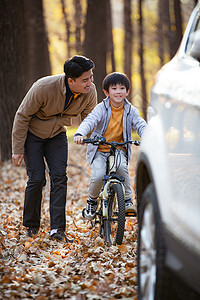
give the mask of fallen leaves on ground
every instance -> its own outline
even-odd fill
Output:
[[[104,244],[98,233],[98,225],[92,226],[90,222],[83,220],[81,212],[87,201],[90,172],[90,167],[86,160],[86,147],[69,144],[68,191],[66,211],[66,230],[68,237],[73,239],[77,242],[70,244],[49,240],[49,180],[47,174],[47,183],[43,192],[41,227],[38,235],[34,238],[25,238],[25,229],[22,225],[23,204],[25,187],[27,178],[24,166],[20,167],[15,167],[8,162],[0,165],[1,170],[0,177],[0,188],[1,192],[0,201],[0,299],[34,299],[38,300],[57,299],[137,299],[136,249],[137,222],[136,218],[131,218],[126,221],[126,229],[122,245],[110,247]],[[130,164],[130,175],[132,186],[134,186],[135,166],[136,154]]]

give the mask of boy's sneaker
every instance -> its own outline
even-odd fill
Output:
[[[87,204],[86,208],[83,209],[82,213],[83,217],[89,220],[95,219],[93,218],[95,217],[98,204],[98,201],[96,200],[89,199],[88,201],[87,199]]]
[[[27,227],[26,232],[26,237],[31,237],[32,239],[33,236],[38,234],[39,228],[40,227]]]
[[[69,240],[66,236],[64,230],[62,228],[58,228],[57,232],[55,232],[52,234],[50,234],[50,238],[54,240],[54,239],[58,241],[64,241],[65,239],[66,243],[73,243],[73,240]]]
[[[127,212],[136,213],[136,210],[133,204],[132,199],[127,199],[129,200],[125,200],[125,211]]]

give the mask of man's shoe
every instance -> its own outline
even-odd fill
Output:
[[[129,200],[125,200],[125,212],[136,213],[136,210],[131,199],[127,199]]]
[[[31,237],[31,238],[36,235],[38,234],[39,228],[40,227],[27,227],[26,233],[26,237]]]
[[[51,239],[59,241],[65,241],[67,243],[73,243],[73,240],[68,239],[65,234],[64,230],[62,228],[58,228],[57,232],[56,232],[51,235],[50,236]]]
[[[83,217],[89,220],[93,220],[96,214],[97,206],[98,206],[98,202],[97,200],[93,200],[89,199],[88,201],[87,199],[87,204],[86,208],[83,209],[82,214]]]

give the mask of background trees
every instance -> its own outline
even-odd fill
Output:
[[[125,0],[124,3],[124,47],[124,54],[125,52],[124,59],[124,71],[128,78],[132,78],[132,63],[133,43],[129,41],[133,41],[133,31],[132,16],[131,11],[132,13],[132,5],[131,7],[132,1],[130,0]],[[132,97],[132,90],[131,88],[128,98],[130,100]]]
[[[9,159],[11,156],[11,137],[12,125],[15,113],[25,94],[35,80],[45,75],[50,75],[51,71],[48,48],[47,37],[43,15],[43,4],[42,0],[19,0],[15,1],[9,0],[2,0],[0,3],[0,31],[1,35],[0,52],[1,67],[0,74],[1,97],[0,114],[0,156],[2,161]]]
[[[105,0],[88,0],[87,13],[86,17],[85,30],[84,50],[84,54],[95,62],[95,66],[94,75],[97,88],[98,98],[99,100],[103,98],[103,94],[101,86],[102,78],[104,78],[106,74],[106,67],[107,41],[106,37],[107,31],[107,17],[106,13],[108,9],[109,1]]]
[[[101,82],[106,74],[115,70],[127,73],[132,83],[131,93],[129,99],[139,110],[145,119],[149,97],[149,91],[157,70],[175,54],[179,46],[181,38],[190,14],[197,1],[165,0],[53,0],[0,0],[0,32],[1,36],[0,51],[1,64],[0,73],[1,96],[0,115],[0,151],[1,161],[11,158],[11,129],[15,112],[23,97],[32,83],[38,78],[46,75],[62,73],[64,60],[75,54],[83,54],[94,60],[96,67],[94,73],[98,94],[100,102],[104,97],[101,88]]]
[[[48,42],[47,33],[45,27],[45,22],[43,14],[43,4],[42,0],[27,0],[29,1],[23,0],[24,8],[24,13],[26,33],[27,51],[26,56],[27,54],[27,63],[26,76],[28,76],[28,81],[26,78],[28,85],[28,89],[34,81],[43,76],[50,75],[51,73],[50,58],[49,60]]]
[[[23,4],[23,0],[20,0],[15,2],[2,0],[0,3],[0,31],[1,35],[0,52],[0,59],[1,63],[0,74],[1,97],[0,110],[0,142],[1,160],[3,161],[9,158],[11,154],[11,133],[13,117],[15,113],[16,109],[25,93],[27,87],[26,82],[27,50],[28,48],[26,42],[24,13]]]

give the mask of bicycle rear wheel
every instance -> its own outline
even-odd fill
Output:
[[[104,235],[105,241],[112,245],[117,245],[115,244],[121,245],[123,240],[125,224],[125,202],[123,190],[121,184],[116,183],[111,186],[111,196],[108,202],[108,219],[104,220]]]

